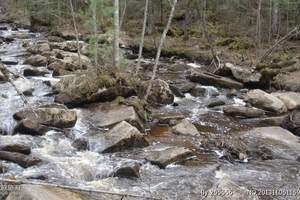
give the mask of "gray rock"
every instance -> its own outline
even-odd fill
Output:
[[[204,88],[200,86],[198,86],[194,87],[191,91],[191,95],[195,97],[204,96],[207,94],[207,90]]]
[[[31,46],[26,50],[33,54],[41,54],[45,52],[49,52],[51,49],[50,50],[50,45],[47,43],[38,43],[40,44],[36,44]]]
[[[249,131],[242,132],[238,133],[241,139],[247,144],[248,152],[255,154],[259,153],[261,147],[268,150],[269,154],[274,158],[280,159],[284,159],[297,160],[300,149],[300,146],[298,137],[294,135],[290,132],[280,127],[262,127],[260,128],[255,128]]]
[[[72,144],[72,146],[80,151],[83,151],[88,149],[88,140],[84,138],[78,138],[77,140],[76,138]]]
[[[15,152],[24,154],[29,155],[31,153],[31,149],[30,147],[23,144],[14,143],[10,144],[2,145],[0,143],[0,151],[4,151]]]
[[[135,162],[129,162],[131,163],[126,163],[121,166],[117,168],[113,174],[114,177],[129,178],[129,179],[134,178],[139,178],[140,176],[140,164]]]
[[[283,90],[298,92],[300,92],[300,78],[299,80],[300,75],[300,71],[296,71],[296,72],[287,73],[283,73],[278,75],[274,78],[274,84],[276,88]]]
[[[19,153],[13,152],[4,151],[0,151],[0,159],[15,163],[25,168],[40,164],[42,161],[42,160],[36,157],[31,156]]]
[[[23,119],[18,123],[14,129],[14,133],[19,133],[23,134],[36,136],[37,135],[43,135],[49,131],[52,130],[46,126],[41,124],[38,122],[34,120],[28,119]]]
[[[281,100],[276,97],[261,90],[257,89],[256,89],[248,92],[245,96],[245,100],[249,102],[252,105],[258,108],[272,112],[279,113],[277,114],[284,113],[288,110],[287,109],[285,105]]]
[[[41,107],[34,110],[34,111],[26,109],[18,112],[14,114],[14,118],[18,120],[26,119],[30,119],[30,120],[39,122],[39,123],[47,126],[51,126],[59,128],[69,128],[74,126],[77,120],[77,116],[75,111],[68,110],[63,108],[51,107]]]
[[[281,125],[285,119],[287,115],[281,115],[283,116],[269,117],[253,118],[245,119],[241,120],[243,123],[255,126],[263,127],[264,126],[281,126]]]
[[[276,92],[271,94],[275,96],[278,98],[282,101],[283,101],[286,106],[289,110],[293,110],[299,108],[300,108],[300,93],[292,92]]]
[[[31,56],[24,61],[24,64],[26,64],[34,66],[43,66],[47,64],[48,62],[47,58],[41,55],[34,55],[32,56]]]
[[[300,136],[300,110],[296,110],[294,111],[287,116],[282,123],[282,127],[286,128],[287,129],[293,133],[298,136]]]
[[[199,83],[205,85],[210,85],[228,88],[234,88],[239,89],[243,88],[243,84],[237,81],[233,80],[229,78],[222,77],[211,73],[207,72],[200,71],[193,69],[188,77],[191,81]]]
[[[165,149],[155,150],[150,150],[146,152],[145,159],[149,161],[153,164],[159,166],[160,168],[164,168],[168,165],[175,162],[179,162],[184,160],[193,155],[192,151],[189,150],[189,149],[182,147],[170,146],[168,147],[163,148]]]
[[[116,152],[135,147],[144,147],[149,145],[147,141],[145,139],[142,133],[140,133],[138,129],[132,126],[128,123],[124,121],[122,121],[111,129],[110,131],[104,134],[101,143],[101,149],[97,149],[98,152],[109,153]],[[90,146],[93,146],[93,142],[90,142]],[[98,142],[100,141],[95,141]]]
[[[214,99],[212,100],[208,103],[207,107],[211,108],[224,105],[226,104],[226,102],[220,99]]]
[[[223,111],[226,115],[234,117],[249,118],[254,118],[261,117],[265,115],[265,111],[264,111],[260,109],[250,107],[238,106],[234,106],[228,105],[230,106],[225,106],[223,109]]]
[[[236,66],[230,63],[226,63],[224,66],[224,67],[229,69],[230,70],[232,74],[235,79],[244,83],[259,83],[262,76],[260,73],[250,69],[246,67]]]
[[[199,136],[199,133],[197,129],[191,122],[186,119],[183,120],[178,124],[172,128],[172,132],[176,134],[188,135],[193,136]]]

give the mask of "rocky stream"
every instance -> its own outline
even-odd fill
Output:
[[[170,199],[252,199],[300,199],[300,145],[299,141],[300,127],[300,86],[297,72],[281,81],[281,87],[289,92],[279,91],[268,93],[260,89],[262,74],[251,69],[246,69],[227,63],[216,75],[204,70],[207,66],[177,58],[162,58],[159,74],[154,87],[160,94],[152,96],[152,101],[161,104],[152,108],[151,120],[145,121],[135,106],[129,103],[136,98],[127,87],[122,91],[125,103],[121,104],[111,99],[111,94],[105,87],[87,100],[91,102],[82,104],[79,93],[84,90],[71,90],[65,84],[76,70],[85,70],[90,64],[90,60],[82,54],[82,68],[77,68],[78,57],[75,41],[56,36],[50,36],[15,27],[14,24],[0,24],[0,58],[2,63],[0,70],[0,176],[3,181],[13,180],[22,182],[20,190],[1,194],[0,199]],[[145,80],[149,78],[153,58],[143,60],[140,76]],[[69,85],[81,88],[82,83],[70,80]],[[57,93],[57,84],[60,91],[67,90],[75,96]],[[123,48],[124,54],[135,55],[130,48]],[[81,42],[83,53],[86,44]],[[134,64],[134,58],[127,61]],[[294,65],[300,65],[299,59]],[[128,68],[128,73],[134,69]]]

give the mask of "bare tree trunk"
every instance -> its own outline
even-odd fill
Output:
[[[269,27],[268,40],[269,44],[271,44],[272,34],[272,0],[269,0]]]
[[[76,36],[77,48],[78,58],[79,60],[79,64],[80,68],[82,66],[81,63],[81,59],[80,46],[79,39],[79,35],[76,23],[75,14],[73,6],[72,0],[69,0],[71,11],[72,18],[73,22],[73,24],[75,31]]]
[[[113,63],[114,67],[118,68],[119,67],[120,59],[119,40],[120,33],[119,14],[119,0],[114,0],[114,35],[113,52]]]
[[[127,6],[127,0],[124,0],[124,7],[122,13],[122,15],[120,21],[120,30],[123,24],[124,19],[126,14]]]
[[[276,34],[276,35],[278,34],[279,26],[279,2],[278,0],[274,0],[273,5],[272,23],[272,34]]]
[[[147,24],[148,12],[149,0],[146,0],[145,4],[144,15],[143,27],[142,32],[141,40],[139,48],[138,63],[137,62],[136,75],[141,67],[141,61],[143,49],[144,43],[144,38]]]
[[[186,42],[189,38],[188,30],[188,26],[190,22],[190,2],[192,1],[188,0],[186,3],[185,14],[184,30],[184,39]]]
[[[257,20],[256,35],[256,42],[258,50],[261,48],[261,12],[262,0],[258,0],[257,16]]]
[[[157,52],[155,62],[153,69],[153,73],[149,84],[147,90],[145,98],[146,102],[147,100],[152,87],[152,84],[156,76],[158,66],[161,53],[162,48],[167,35],[168,30],[169,31],[173,17],[174,15],[177,2],[177,0],[173,0],[172,6],[169,18],[166,26],[163,32],[160,42]]]
[[[96,13],[97,8],[97,4],[96,2],[94,6],[93,4],[92,12],[93,18],[93,29],[95,40],[95,44],[94,49],[95,47],[95,51],[94,54],[95,52],[94,58],[96,67],[98,67],[98,38],[97,31],[98,33],[97,26],[97,11]]]

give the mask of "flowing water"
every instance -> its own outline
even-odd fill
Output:
[[[3,165],[8,167],[7,173],[1,174],[1,178],[7,178],[60,184],[89,189],[97,189],[151,196],[166,199],[202,199],[202,191],[207,191],[219,180],[227,176],[244,186],[256,186],[257,181],[268,180],[264,185],[269,186],[278,181],[283,176],[290,172],[284,171],[284,167],[295,166],[287,161],[283,164],[270,161],[269,163],[261,164],[230,163],[225,160],[218,159],[222,153],[222,149],[204,149],[198,139],[182,136],[176,136],[171,134],[167,126],[154,126],[147,138],[154,144],[163,149],[165,144],[184,146],[194,150],[196,155],[185,162],[184,166],[178,163],[171,164],[165,169],[160,169],[137,156],[148,149],[134,149],[119,153],[107,154],[100,154],[95,151],[102,143],[91,139],[94,131],[88,122],[91,111],[83,108],[77,108],[78,120],[72,131],[72,137],[63,133],[55,131],[49,131],[45,136],[12,135],[13,129],[16,124],[12,117],[14,113],[24,108],[23,101],[10,83],[0,84],[0,129],[3,133],[0,137],[0,141],[4,142],[15,141],[31,146],[33,155],[41,158],[46,161],[44,164],[24,169],[16,164],[4,161],[0,161]],[[227,98],[227,90],[209,86],[205,95],[201,97],[194,97],[190,94],[175,99],[176,105],[168,105],[156,110],[155,114],[169,114],[182,113],[204,131],[219,134],[225,134],[230,131],[244,129],[243,125],[224,116],[219,108],[208,108],[207,106],[216,93],[220,94],[216,97],[223,100],[229,104],[245,104],[239,98]],[[23,46],[46,40],[43,35],[20,29],[13,31],[10,26],[4,24],[9,30],[0,32],[0,36],[16,38],[12,43],[0,45],[0,57],[2,61],[19,61],[10,65],[5,66],[15,74],[22,74],[24,68],[29,66],[22,64],[28,54]],[[46,95],[51,93],[51,88],[43,82],[48,81],[54,81],[60,78],[52,78],[51,72],[44,77],[31,77],[27,78],[33,83],[34,90],[32,96],[28,96],[29,105],[33,107],[54,101],[53,96]],[[125,163],[134,161],[143,164],[140,171],[141,177],[138,179],[131,179],[119,178],[111,176],[115,169]],[[184,80],[184,68],[171,73],[169,72],[176,66],[185,62],[179,60],[171,64],[166,62],[167,68],[159,72],[159,76],[168,80]],[[71,145],[75,138],[88,137],[94,142],[89,151],[79,151]],[[299,182],[300,176],[298,171],[294,177],[286,180],[286,184]],[[199,67],[195,64],[189,64],[190,67]],[[280,169],[273,169],[280,165]],[[269,173],[274,170],[274,174]]]

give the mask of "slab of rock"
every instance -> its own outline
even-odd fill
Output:
[[[227,103],[223,100],[219,99],[213,99],[208,103],[207,107],[211,108],[224,105]]]
[[[103,109],[97,110],[97,112],[90,117],[93,121],[94,126],[103,127],[110,127],[120,122],[125,121],[136,127],[140,130],[142,131],[144,128],[143,124],[141,120],[137,114],[134,108],[135,107],[123,105],[116,105],[107,110],[101,110]]]
[[[249,131],[241,132],[239,133],[242,141],[247,145],[248,151],[253,154],[259,154],[264,152],[260,152],[262,147],[265,154],[267,152],[271,158],[296,160],[299,154],[300,148],[299,138],[287,130],[280,127],[262,127],[260,128],[255,128]]]
[[[32,112],[32,110],[26,109],[18,112],[14,114],[14,118],[18,120],[27,119],[29,119],[33,121],[36,121],[43,125],[56,127],[59,128],[70,128],[74,126],[77,120],[77,115],[75,111],[72,111],[64,108],[56,107],[39,107]]]
[[[193,88],[193,90],[192,88],[190,92],[192,96],[197,97],[201,96],[205,96],[207,93],[207,92],[206,88],[204,88],[200,86],[197,86]]]
[[[265,111],[260,109],[249,107],[240,106],[236,106],[228,105],[230,106],[225,106],[223,109],[223,111],[226,115],[234,117],[249,118],[254,118],[261,117],[265,115]]]
[[[233,77],[237,80],[242,82],[246,84],[247,83],[259,83],[262,76],[260,73],[250,69],[246,67],[236,66],[230,63],[225,63],[224,67],[229,69],[230,70]]]
[[[27,96],[33,95],[32,94],[32,93],[34,90],[34,86],[33,82],[27,79],[21,78],[16,79],[18,80],[13,81],[13,83],[19,91],[21,93]]]
[[[293,110],[299,108],[300,108],[300,93],[292,92],[276,92],[271,94],[275,96],[278,98],[282,101],[283,101],[286,106],[289,110]]]
[[[77,52],[78,50],[78,45],[77,41],[67,41],[63,42],[51,42],[50,45],[52,49],[58,49],[71,52]],[[80,50],[82,50],[82,48],[85,48],[83,47],[88,45],[82,41],[79,41]]]
[[[40,164],[42,161],[42,160],[36,157],[31,156],[19,153],[13,152],[4,151],[0,151],[0,159],[15,163],[25,168]]]
[[[147,151],[145,157],[145,159],[149,161],[153,164],[159,166],[160,168],[164,168],[168,165],[175,162],[179,162],[184,160],[193,155],[192,151],[186,148],[182,147],[170,146],[171,147],[167,147],[161,150],[157,150]]]
[[[139,178],[140,176],[140,167],[141,167],[139,163],[133,162],[129,162],[131,163],[126,163],[121,166],[117,168],[113,174],[114,177],[127,178]]]
[[[222,87],[227,88],[234,88],[239,89],[243,88],[243,84],[237,81],[227,78],[213,74],[208,72],[198,71],[194,69],[193,69],[188,77],[191,81],[199,83],[205,85],[210,85]]]
[[[149,145],[147,141],[145,139],[142,133],[136,128],[128,123],[124,121],[122,121],[111,129],[110,131],[104,134],[104,139],[103,137],[101,148],[102,150],[99,149],[97,150],[103,153],[108,153],[117,152],[135,147],[144,147]]]
[[[25,70],[24,68],[23,75],[26,76],[43,76],[47,74],[49,74],[49,73],[48,71],[44,69],[32,68],[26,68]]]
[[[172,132],[176,134],[188,135],[193,136],[199,136],[199,133],[197,129],[189,120],[185,119],[183,120],[178,124],[176,126],[172,127]]]
[[[262,127],[265,126],[281,126],[281,125],[287,116],[288,115],[280,115],[282,116],[270,117],[253,118],[244,119],[240,120],[244,123],[250,125]]]
[[[8,196],[7,195],[6,200],[43,200],[63,200],[61,199],[68,200],[90,200],[93,198],[88,198],[87,195],[82,195],[78,193],[72,192],[68,190],[56,187],[38,185],[26,184],[20,186],[19,185],[20,189],[10,192]]]
[[[41,125],[38,121],[29,119],[24,119],[19,122],[18,123],[14,129],[14,133],[19,133],[27,135],[32,135],[34,136],[43,135],[52,129],[44,125]]]
[[[280,114],[283,113],[284,113],[288,110],[287,109],[284,103],[279,99],[273,95],[267,93],[259,89],[255,89],[248,92],[245,96],[245,100],[249,102],[252,105],[258,108],[268,111]]]
[[[300,71],[296,71],[296,72],[281,74],[277,75],[274,79],[274,81],[273,83],[276,88],[283,90],[298,92],[300,92],[300,78],[299,80],[300,75]]]
[[[31,56],[24,61],[24,64],[26,64],[34,66],[43,66],[47,64],[48,62],[47,58],[41,55],[33,55]]]
[[[7,78],[1,70],[0,68],[0,82],[6,82],[7,80]]]
[[[0,151],[4,151],[15,152],[24,154],[29,155],[31,153],[31,149],[30,147],[23,144],[14,143],[10,144],[1,144],[0,142]]]

